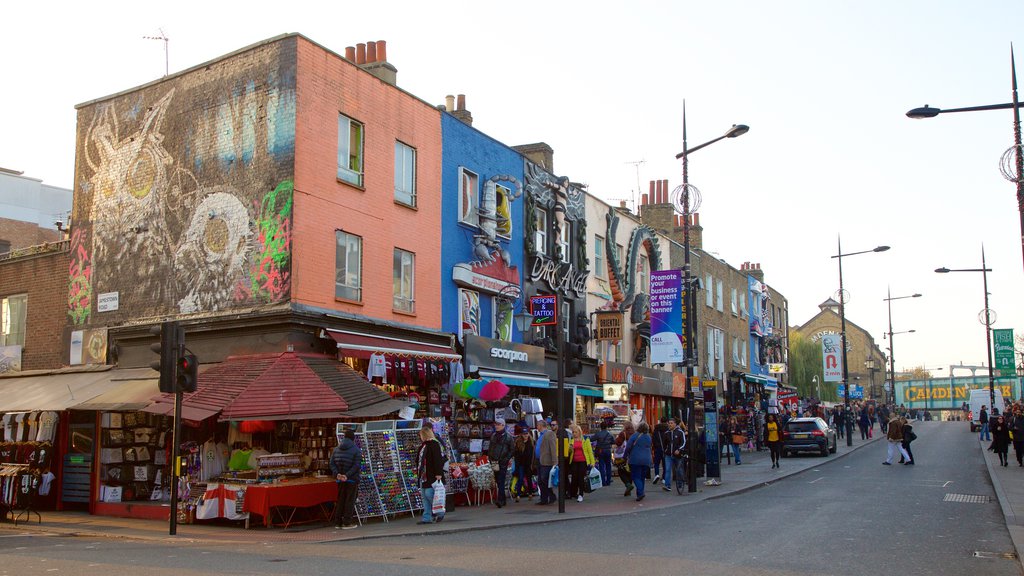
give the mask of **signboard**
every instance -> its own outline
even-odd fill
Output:
[[[786,364],[782,363],[769,363],[769,374],[782,374],[786,373]]]
[[[682,278],[680,270],[664,270],[662,271],[652,271],[650,277],[650,298],[651,346],[650,359],[652,363],[679,363],[684,361],[684,352],[682,340],[682,305],[681,290]]]
[[[610,384],[628,384],[629,392],[635,394],[644,394],[668,397],[683,397],[677,394],[674,384],[674,377],[676,373],[638,366],[611,362],[607,362],[604,367],[605,373],[605,389]],[[681,390],[685,394],[685,387]]]
[[[796,388],[782,387],[777,388],[777,401],[780,411],[786,412],[790,412],[796,409],[799,403],[798,394]]]
[[[531,313],[533,317],[532,326],[553,326],[557,325],[557,296],[551,295],[539,295],[530,297]]]
[[[629,402],[629,386],[626,384],[606,384],[603,386],[604,396],[604,401],[609,402]]]
[[[97,312],[109,312],[118,310],[119,306],[119,292],[100,293],[97,298]]]
[[[993,329],[992,333],[994,352],[994,366],[998,374],[1005,376],[1015,376],[1016,370],[1014,355],[1014,341],[1012,329]]]
[[[489,368],[518,373],[545,374],[545,350],[539,347],[482,337],[477,335],[467,334],[465,338],[465,354],[467,365],[485,369]]]
[[[706,387],[703,394],[704,406],[705,440],[706,450],[705,454],[707,467],[706,474],[708,478],[721,478],[720,461],[719,434],[717,415],[718,411],[715,387]]]
[[[920,380],[897,381],[895,397],[898,404],[904,404],[911,409],[959,409],[969,400],[970,390],[978,389],[989,390],[989,376],[963,377]],[[1021,397],[1022,377],[995,377],[995,388],[1001,392],[1004,399],[1012,401]]]
[[[22,359],[22,346],[18,345],[13,345],[9,346],[4,346],[0,347],[0,374],[8,372],[14,372],[21,371]]]
[[[850,385],[849,399],[863,399],[863,386],[857,385]],[[837,394],[840,399],[844,398],[844,386],[841,384],[837,386]]]
[[[616,342],[622,340],[622,333],[623,313],[616,311],[596,312],[596,341],[611,341]]]
[[[834,334],[826,334],[821,337],[823,356],[823,360],[824,382],[841,382],[843,369],[843,355],[841,349],[841,336]]]

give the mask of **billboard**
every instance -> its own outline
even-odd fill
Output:
[[[843,370],[842,364],[843,360],[843,355],[841,345],[841,336],[836,334],[826,334],[821,337],[823,356],[823,360],[824,382],[841,382]]]
[[[682,296],[681,291],[682,279],[680,270],[651,271],[650,282],[651,361],[656,364],[661,363],[679,363],[684,361],[684,352],[682,340]]]

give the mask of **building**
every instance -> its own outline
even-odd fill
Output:
[[[864,329],[847,317],[846,322],[846,336],[847,342],[845,358],[847,362],[848,382],[851,386],[851,398],[860,399],[861,394],[857,389],[863,390],[863,398],[883,399],[886,395],[883,389],[887,358],[868,331]],[[842,324],[839,312],[839,303],[830,297],[819,305],[819,313],[791,330],[817,344],[824,334],[841,334]],[[837,394],[841,400],[845,397],[840,389]]]
[[[0,167],[0,254],[29,247],[62,240],[69,224],[68,219],[72,206],[72,190],[43,184],[41,180],[25,176],[22,172],[7,169]]]

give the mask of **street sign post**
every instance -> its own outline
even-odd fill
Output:
[[[1012,329],[993,329],[992,332],[994,352],[994,368],[998,371],[1001,376],[1011,376],[1016,374],[1016,370],[1014,354],[1014,341]]]

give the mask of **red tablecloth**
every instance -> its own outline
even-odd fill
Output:
[[[304,508],[311,507],[337,500],[337,484],[332,480],[318,482],[284,483],[269,485],[251,485],[247,487],[244,500],[244,511],[262,516],[266,525],[270,524],[270,513],[272,508],[281,506],[296,508]]]

